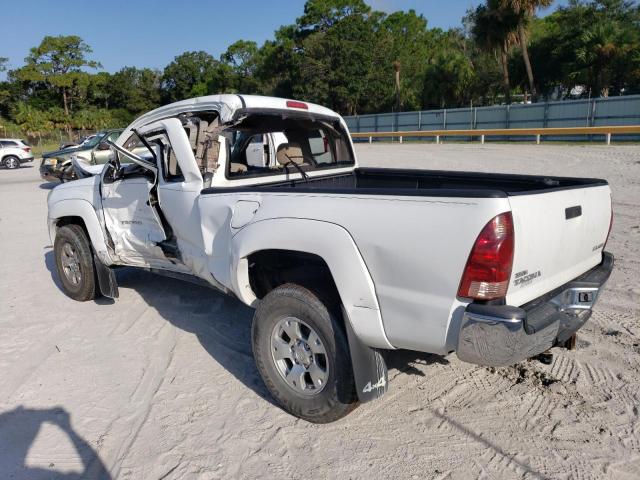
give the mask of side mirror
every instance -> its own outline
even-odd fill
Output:
[[[101,151],[105,151],[110,149],[110,145],[106,142],[101,142],[96,148],[96,149]]]

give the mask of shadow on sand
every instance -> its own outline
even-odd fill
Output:
[[[127,267],[115,269],[119,287],[133,289],[167,321],[180,329],[194,334],[207,352],[213,358],[235,377],[261,397],[275,405],[274,401],[263,383],[255,366],[251,346],[251,324],[254,310],[246,306],[236,299],[212,289],[179,280],[158,275],[140,269]],[[406,350],[397,351],[386,351],[384,355],[390,370],[396,370],[403,374],[424,376],[418,365],[447,364],[448,360],[442,356]],[[56,286],[62,291],[60,281],[57,275],[53,253],[50,249],[45,254],[45,263]],[[99,305],[112,304],[113,300],[105,298],[99,298],[94,301]]]
[[[12,410],[0,414],[0,477],[5,478],[15,478],[35,480],[42,479],[110,479],[111,477],[97,454],[93,449],[72,427],[69,413],[65,409],[58,407],[47,409],[31,409],[20,406]],[[51,424],[57,426],[67,437],[73,446],[83,466],[83,471],[78,473],[74,472],[65,473],[58,471],[54,463],[49,463],[48,468],[30,466],[26,465],[28,453],[39,431],[44,424]]]

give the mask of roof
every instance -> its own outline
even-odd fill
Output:
[[[127,129],[138,128],[158,120],[174,116],[180,113],[192,111],[215,110],[219,111],[223,123],[231,120],[236,110],[243,108],[256,108],[289,110],[286,104],[288,99],[273,97],[253,95],[229,94],[220,94],[193,98],[173,103],[153,110],[137,118]],[[339,117],[337,113],[325,107],[311,103],[306,102],[309,112],[328,116]]]

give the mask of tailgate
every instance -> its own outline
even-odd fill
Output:
[[[598,264],[602,261],[602,253],[609,229],[611,213],[611,200],[609,185],[568,189],[543,193],[509,196],[514,221],[515,245],[513,268],[506,301],[509,305],[520,306],[570,281]]]

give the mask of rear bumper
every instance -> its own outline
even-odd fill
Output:
[[[469,304],[464,313],[458,340],[457,355],[462,361],[489,366],[507,366],[541,353],[566,340],[584,325],[591,315],[592,309],[598,298],[601,289],[609,277],[613,268],[614,256],[604,251],[602,263],[570,282],[548,294],[520,307],[501,305]]]

